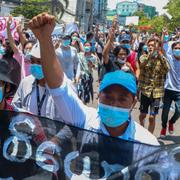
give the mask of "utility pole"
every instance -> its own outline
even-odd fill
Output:
[[[51,0],[51,11],[52,15],[56,15],[56,10],[57,0]]]

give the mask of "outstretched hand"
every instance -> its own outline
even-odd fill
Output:
[[[32,31],[36,37],[39,41],[46,40],[47,38],[51,38],[51,35],[54,29],[56,23],[55,22],[55,17],[51,15],[50,15],[47,13],[43,13],[36,16],[31,20],[30,19],[29,26],[29,27]]]

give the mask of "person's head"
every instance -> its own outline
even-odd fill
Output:
[[[6,98],[9,93],[11,88],[10,83],[6,82],[0,80],[0,105],[5,97]]]
[[[86,35],[86,40],[90,42],[92,41],[94,37],[94,33],[92,32],[88,32]]]
[[[17,89],[17,88],[19,84],[20,79],[19,77],[18,79],[18,74],[20,78],[20,73],[18,70],[20,70],[20,65],[19,68],[18,68],[11,66],[11,65],[8,61],[4,59],[0,59],[0,103],[2,102],[4,98],[7,98],[14,94]],[[14,62],[14,59],[13,60]],[[12,64],[13,66],[13,63]]]
[[[151,53],[152,53],[157,50],[157,46],[158,48],[160,44],[160,41],[159,40],[155,38],[152,38],[148,40],[147,44],[148,48],[148,52]]]
[[[38,43],[34,45],[30,53],[31,57],[30,59],[31,63],[30,69],[31,73],[35,78],[35,79],[40,80],[44,79],[44,76],[42,68],[41,61],[40,48]]]
[[[176,59],[176,60],[180,60],[180,41],[176,42],[175,41],[172,45],[172,48],[173,54]]]
[[[111,128],[115,128],[119,127],[125,123],[127,122],[130,117],[130,113],[134,104],[135,100],[136,90],[137,92],[136,80],[134,76],[130,73],[127,73],[120,70],[117,71],[109,73],[107,73],[104,77],[100,85],[99,93],[99,98],[98,113],[101,119],[102,123],[106,126]]]
[[[24,37],[28,40],[30,39],[30,36],[28,32],[24,31],[23,33]]]
[[[80,37],[78,32],[75,31],[71,33],[71,37],[72,41],[76,41],[77,42]]]
[[[90,42],[86,41],[84,44],[84,49],[85,53],[91,53],[92,51],[92,44]]]
[[[5,51],[3,57],[4,58],[12,58],[14,54],[14,53],[10,45],[10,43],[8,39],[6,39],[3,44],[4,49]]]
[[[131,47],[130,42],[131,38],[129,34],[123,34],[125,35],[121,35],[120,38],[120,44],[123,45],[130,50],[131,50]]]
[[[25,42],[25,43],[23,47],[23,52],[25,56],[25,59],[30,60],[31,56],[30,57],[30,53],[34,44],[34,42],[32,41],[29,41]]]
[[[71,43],[71,36],[69,35],[65,35],[64,37],[63,35],[62,42],[62,46],[65,47],[69,47]]]
[[[122,30],[121,33],[122,37],[124,35],[126,35],[126,30]]]
[[[32,41],[28,41],[24,43],[23,50],[24,54],[27,54],[25,53],[30,52],[34,44],[34,42]]]
[[[121,45],[117,46],[114,50],[113,53],[115,56],[117,60],[120,64],[124,64],[126,62],[128,55],[129,57],[130,51],[130,50],[123,45]]]

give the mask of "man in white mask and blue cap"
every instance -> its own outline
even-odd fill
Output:
[[[100,89],[98,110],[85,106],[70,86],[68,82],[68,79],[64,73],[63,69],[56,56],[56,55],[51,38],[51,34],[55,26],[55,17],[44,13],[35,17],[30,21],[29,25],[31,29],[39,41],[41,50],[41,56],[43,60],[41,63],[43,68],[44,75],[51,94],[58,109],[66,123],[78,127],[98,132],[111,136],[121,138],[127,140],[140,142],[155,145],[159,145],[159,144],[156,138],[144,128],[131,119],[131,115],[130,115],[134,102],[137,89],[136,85],[136,81],[133,75],[129,73],[124,72],[120,70],[110,73],[106,74],[100,85]]]

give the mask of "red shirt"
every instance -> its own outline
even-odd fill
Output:
[[[4,110],[7,110],[14,111],[14,109],[12,105],[10,105],[10,104],[6,99],[5,101],[5,106]]]
[[[129,57],[128,55],[127,62],[129,62],[130,63],[132,67],[134,72],[136,72],[137,68],[136,67],[136,59],[137,53],[133,51],[132,51],[130,55]]]

